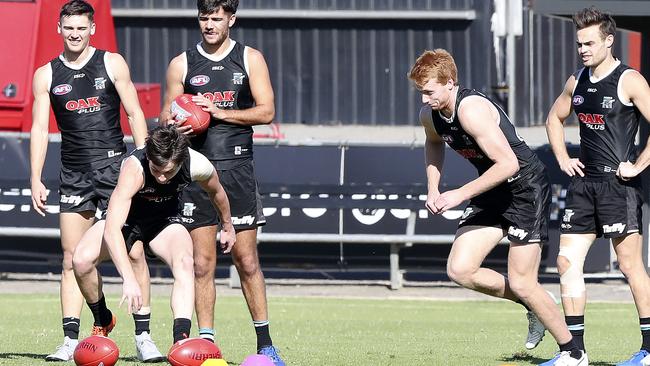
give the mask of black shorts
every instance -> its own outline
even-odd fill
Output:
[[[545,243],[548,239],[548,224],[550,209],[551,195],[548,176],[545,169],[541,164],[533,170],[513,181],[504,183],[472,199],[463,214],[459,223],[459,228],[465,226],[486,226],[500,228],[506,232],[509,240],[516,243]]]
[[[142,241],[144,246],[145,252],[149,257],[155,257],[155,254],[150,250],[149,245],[150,242],[167,227],[173,224],[180,224],[181,220],[180,217],[169,217],[165,218],[160,218],[142,221],[128,220],[122,228],[122,233],[124,237],[127,250],[127,252],[130,252],[134,244],[138,241]]]
[[[70,212],[99,211],[99,214],[106,210],[110,196],[116,186],[120,171],[122,160],[118,159],[111,164],[101,168],[86,172],[70,170],[64,167],[61,168],[59,193],[60,197],[60,212]]]
[[[216,169],[221,183],[225,190],[229,199],[232,221],[235,230],[240,230],[254,228],[266,223],[254,173],[253,159],[242,159],[241,163],[229,169],[223,170],[219,169],[219,162],[212,162]],[[200,227],[216,225],[220,222],[218,214],[207,194],[197,183],[193,182],[181,193],[180,208],[183,223],[189,230]]]
[[[581,177],[574,177],[569,185],[564,213],[562,217],[561,234],[595,233],[598,237],[613,238],[622,237],[635,232],[642,233],[642,212],[643,198],[640,178],[625,182],[613,176],[608,178],[593,179]]]

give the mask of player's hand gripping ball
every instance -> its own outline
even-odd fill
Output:
[[[183,121],[181,126],[191,126],[193,131],[192,135],[197,135],[206,131],[210,123],[210,114],[197,105],[192,100],[193,95],[187,94],[181,94],[172,101],[170,110],[175,116],[176,121]]]
[[[221,359],[222,357],[221,352],[217,345],[207,340],[199,338],[188,338],[175,343],[170,349],[167,356],[169,363],[173,366],[201,366],[207,359]]]
[[[75,349],[73,356],[76,366],[96,366],[100,365],[107,366],[113,366],[117,362],[119,355],[119,350],[114,341],[107,337],[101,336],[91,336],[80,341]]]

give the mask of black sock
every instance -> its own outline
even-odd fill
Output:
[[[646,317],[648,318],[640,318],[640,327],[642,338],[642,344],[641,349],[650,352],[650,317]]]
[[[139,335],[143,333],[143,332],[147,332],[150,333],[150,321],[151,313],[142,315],[133,313],[133,317],[135,326],[135,335]]]
[[[100,326],[105,327],[111,324],[112,319],[112,315],[111,311],[107,308],[104,295],[102,293],[100,300],[95,303],[87,303],[93,315],[94,319],[94,326]]]
[[[184,339],[188,338],[190,334],[191,324],[191,320],[184,318],[175,318],[173,325],[173,333],[174,343]]]
[[[582,352],[577,346],[573,338],[567,343],[562,345],[558,344],[559,346],[560,351],[563,352],[569,351],[570,352],[570,356],[575,359],[580,359],[582,356]]]
[[[565,320],[569,330],[572,335],[574,340],[576,344],[579,349],[586,352],[584,344],[584,338],[583,340],[584,332],[584,315],[579,316],[565,316]]]
[[[78,339],[80,324],[80,319],[73,317],[64,317],[62,320],[62,324],[64,335],[72,339]]]
[[[527,311],[531,311],[531,309],[520,299],[519,299],[515,302],[523,306]]]
[[[265,347],[272,346],[272,340],[270,336],[269,327],[269,321],[253,321],[253,322],[257,337],[257,349],[259,350]]]

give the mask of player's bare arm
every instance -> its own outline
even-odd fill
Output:
[[[252,95],[255,102],[255,106],[251,108],[242,110],[226,110],[218,108],[209,100],[201,95],[193,97],[193,101],[200,106],[211,115],[214,119],[234,124],[250,126],[271,123],[275,115],[274,99],[274,95],[270,79],[268,68],[262,53],[257,50],[247,47],[247,51],[249,63],[249,82]]]
[[[432,213],[437,215],[441,211],[434,205],[435,201],[440,194],[439,189],[439,184],[445,156],[445,150],[444,143],[434,129],[431,115],[432,111],[430,106],[426,105],[421,108],[419,118],[420,122],[424,129],[426,138],[425,141],[425,166],[427,178],[427,200],[424,206]]]
[[[129,69],[124,59],[120,54],[114,53],[107,53],[107,62],[112,72],[115,79],[114,84],[126,112],[136,147],[144,146],[145,140],[147,133],[147,127],[144,115],[140,106],[139,101],[135,87],[131,79]]]
[[[650,120],[650,88],[645,78],[639,73],[635,71],[624,73],[622,81],[623,93],[622,98],[628,98],[638,109],[646,120]],[[643,171],[650,163],[650,147],[647,143],[646,146],[638,157],[635,163],[627,162],[621,162],[617,170],[617,175],[625,180],[635,177]]]
[[[163,125],[173,121],[173,117],[171,113],[171,105],[173,100],[178,96],[184,93],[183,77],[186,67],[186,54],[183,52],[171,60],[166,73],[166,87],[165,94],[163,98],[163,104],[160,117],[160,124]]]
[[[50,103],[48,87],[51,81],[51,71],[49,63],[36,70],[33,80],[33,88],[34,100],[32,112],[32,126],[30,134],[30,159],[31,181],[31,196],[33,206],[36,212],[43,216],[45,215],[45,206],[47,195],[46,188],[41,179],[42,170],[45,161],[48,143],[49,116],[50,114]]]
[[[175,117],[171,112],[171,105],[173,100],[178,96],[184,93],[183,76],[185,74],[187,61],[185,52],[184,52],[172,59],[168,67],[166,75],[166,87],[161,114],[159,120],[159,124],[165,126],[170,123],[176,123]],[[177,128],[185,134],[190,134],[193,132],[190,126],[182,126]]]
[[[208,179],[198,182],[202,189],[207,192],[213,205],[217,210],[219,214],[221,224],[220,243],[224,253],[229,253],[234,245],[236,237],[236,233],[231,220],[230,207],[227,195],[223,187],[220,183],[216,170],[213,169],[212,173]]]
[[[478,177],[457,189],[442,193],[435,202],[435,206],[443,212],[459,205],[464,201],[472,198],[500,184],[517,173],[519,169],[518,161],[505,136],[498,126],[499,123],[509,123],[505,121],[499,121],[499,114],[496,108],[487,100],[479,96],[471,96],[464,99],[458,107],[458,119],[464,130],[475,139],[480,148],[494,163],[490,168]]]
[[[140,309],[142,305],[142,294],[130,261],[121,229],[125,223],[130,209],[132,197],[141,189],[144,183],[143,169],[138,161],[133,158],[127,158],[124,162],[121,169],[117,185],[110,199],[107,214],[103,238],[103,243],[107,248],[114,264],[123,279],[123,294],[120,305],[126,301],[128,313],[134,312]]]
[[[557,160],[561,170],[570,176],[579,175],[584,176],[582,169],[585,167],[579,159],[570,157],[566,148],[564,132],[564,122],[570,115],[572,111],[572,95],[577,81],[575,75],[571,75],[567,81],[563,90],[554,103],[547,117],[546,124],[546,129],[550,145]]]
[[[166,73],[166,88],[160,118],[160,123],[165,126],[169,121],[173,121],[171,113],[171,105],[173,100],[178,96],[184,93],[183,76],[185,72],[187,60],[186,59],[186,54],[183,52],[171,60]]]

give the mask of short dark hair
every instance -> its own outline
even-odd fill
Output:
[[[616,31],[616,23],[612,16],[608,13],[603,12],[594,6],[582,9],[573,16],[573,22],[577,30],[580,30],[598,24],[602,39],[606,38],[609,35],[615,35]]]
[[[189,155],[189,141],[186,135],[179,132],[173,124],[166,126],[159,126],[149,131],[145,146],[145,152],[149,161],[155,165],[161,167],[165,167],[170,161],[178,167]]]
[[[228,12],[232,14],[236,13],[239,4],[239,0],[197,0],[197,7],[199,14],[210,14],[217,11],[221,8],[226,12]]]
[[[62,6],[59,19],[60,19],[66,16],[81,15],[86,15],[91,22],[94,21],[94,8],[87,2],[83,0],[71,0]]]

